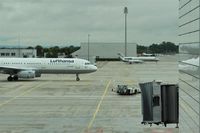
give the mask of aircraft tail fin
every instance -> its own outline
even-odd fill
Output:
[[[120,59],[123,61],[125,60],[124,57],[125,56],[121,53],[118,53]]]

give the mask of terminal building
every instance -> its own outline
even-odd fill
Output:
[[[93,42],[87,43],[89,42],[83,42],[80,47],[81,47],[80,49],[72,54],[72,56],[89,60],[92,62],[96,59],[97,60],[114,60],[119,59],[118,53],[120,53],[124,54],[125,52],[125,44],[123,43],[107,43]],[[137,44],[135,43],[127,43],[127,56],[137,56]]]
[[[33,58],[37,57],[37,51],[36,49],[32,49],[18,48],[3,48],[1,49],[0,50],[0,58],[8,58],[12,57],[13,58],[17,58],[21,57],[22,58]]]
[[[179,62],[179,103],[180,103],[179,107],[180,117],[179,116],[180,122],[180,132],[191,133],[195,133],[200,132],[200,85],[199,87],[200,79],[200,70],[199,66],[200,60],[199,62],[200,50],[200,1],[198,0],[179,0],[179,51],[180,55]]]

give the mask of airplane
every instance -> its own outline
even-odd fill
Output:
[[[9,81],[17,81],[19,78],[26,79],[38,77],[41,77],[41,74],[76,74],[76,81],[80,81],[79,74],[91,73],[97,71],[97,67],[94,65],[93,65],[87,60],[76,58],[0,58],[0,73],[6,74],[10,74],[9,75],[7,79]]]
[[[151,56],[155,56],[155,54],[152,54],[142,53],[142,56],[146,56],[147,57]]]
[[[119,56],[122,61],[127,62],[130,64],[135,63],[143,63],[145,61],[156,61],[156,62],[160,60],[156,57],[141,57],[143,56],[139,57],[125,57],[120,53],[118,53]]]

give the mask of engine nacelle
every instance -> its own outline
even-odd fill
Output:
[[[34,78],[35,76],[35,71],[29,70],[24,70],[26,71],[21,71],[17,73],[18,78]]]

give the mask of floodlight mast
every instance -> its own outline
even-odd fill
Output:
[[[124,7],[125,21],[125,56],[127,56],[127,20],[128,8],[126,7]]]
[[[88,34],[88,62],[90,59],[90,34]]]

